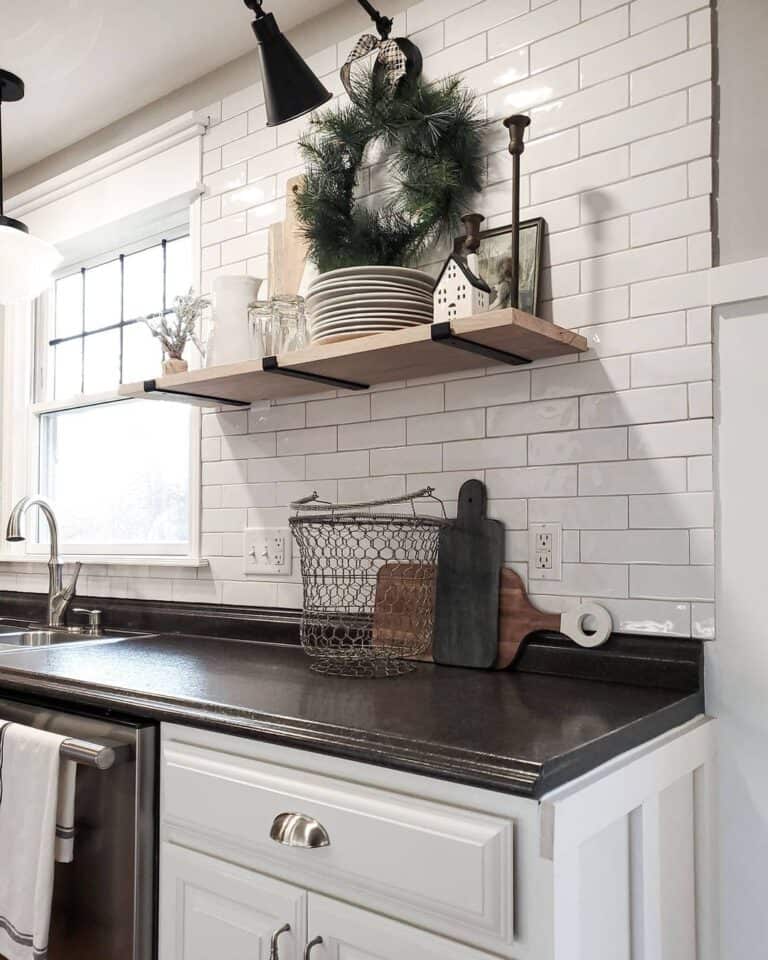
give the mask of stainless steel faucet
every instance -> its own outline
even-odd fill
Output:
[[[7,541],[16,542],[26,540],[22,528],[22,519],[30,507],[37,506],[47,521],[50,533],[49,583],[48,606],[48,627],[53,628],[62,628],[65,615],[74,596],[81,567],[79,562],[74,564],[74,574],[70,583],[65,587],[63,583],[63,565],[60,560],[58,526],[52,504],[44,496],[23,497],[14,507],[9,518],[6,534]]]

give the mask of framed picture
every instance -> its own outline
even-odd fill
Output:
[[[491,310],[510,307],[510,287],[508,282],[511,251],[511,225],[479,232],[481,244],[478,253],[480,275],[492,289]],[[545,221],[542,217],[520,222],[520,284],[519,309],[538,316],[542,252]],[[462,252],[465,236],[455,238],[454,252]]]

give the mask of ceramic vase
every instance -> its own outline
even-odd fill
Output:
[[[250,359],[254,351],[254,342],[250,331],[248,307],[256,299],[263,280],[246,275],[218,276],[213,283],[213,328],[208,343],[206,366],[212,366]]]

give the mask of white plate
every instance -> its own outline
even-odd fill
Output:
[[[313,323],[324,320],[339,319],[351,319],[357,316],[375,316],[388,320],[411,316],[419,318],[432,317],[433,313],[432,306],[424,307],[403,305],[395,307],[360,304],[356,307],[348,306],[341,308],[331,308],[310,312],[308,322]]]
[[[434,286],[434,281],[430,275],[422,271],[404,267],[382,266],[358,266],[360,267],[341,268],[321,274],[319,279],[325,281],[334,279],[361,278],[392,278],[401,280],[405,278],[412,281],[417,281]]]
[[[307,291],[307,299],[312,299],[319,296],[338,295],[352,295],[356,293],[387,294],[395,295],[405,293],[429,297],[433,297],[433,287],[417,283],[393,283],[378,281],[339,281],[334,283],[314,285]]]
[[[365,330],[353,332],[353,331],[323,335],[313,339],[314,343],[322,344],[340,342],[356,338],[371,336],[379,333],[394,332],[390,330],[376,329],[365,329]]]
[[[389,329],[393,330],[424,326],[428,325],[428,322],[412,321],[402,321],[392,322],[378,321],[374,319],[361,322],[352,322],[329,325],[311,328],[310,333],[311,336],[325,335],[337,331],[343,331],[349,329],[368,329],[372,328]]]
[[[307,307],[313,307],[321,304],[334,303],[347,303],[381,301],[393,302],[404,301],[416,301],[429,304],[433,304],[433,296],[413,290],[406,290],[394,291],[385,289],[377,290],[366,289],[366,290],[349,288],[348,290],[319,293],[307,298]]]
[[[408,325],[430,323],[433,317],[426,315],[411,315],[401,314],[393,316],[384,314],[374,315],[361,313],[353,316],[338,317],[327,319],[321,319],[310,323],[310,329],[317,330],[339,325],[356,324],[367,324],[371,323],[382,324]]]

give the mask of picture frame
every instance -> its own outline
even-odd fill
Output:
[[[520,286],[519,309],[538,317],[539,307],[543,242],[546,223],[544,218],[534,218],[520,222]],[[492,288],[491,310],[500,309],[510,305],[508,301],[497,302],[499,294],[504,295],[503,279],[504,273],[504,261],[511,256],[510,240],[512,227],[508,225],[479,232],[480,246],[478,253],[480,277]],[[454,252],[462,253],[466,236],[460,236],[454,240]]]

